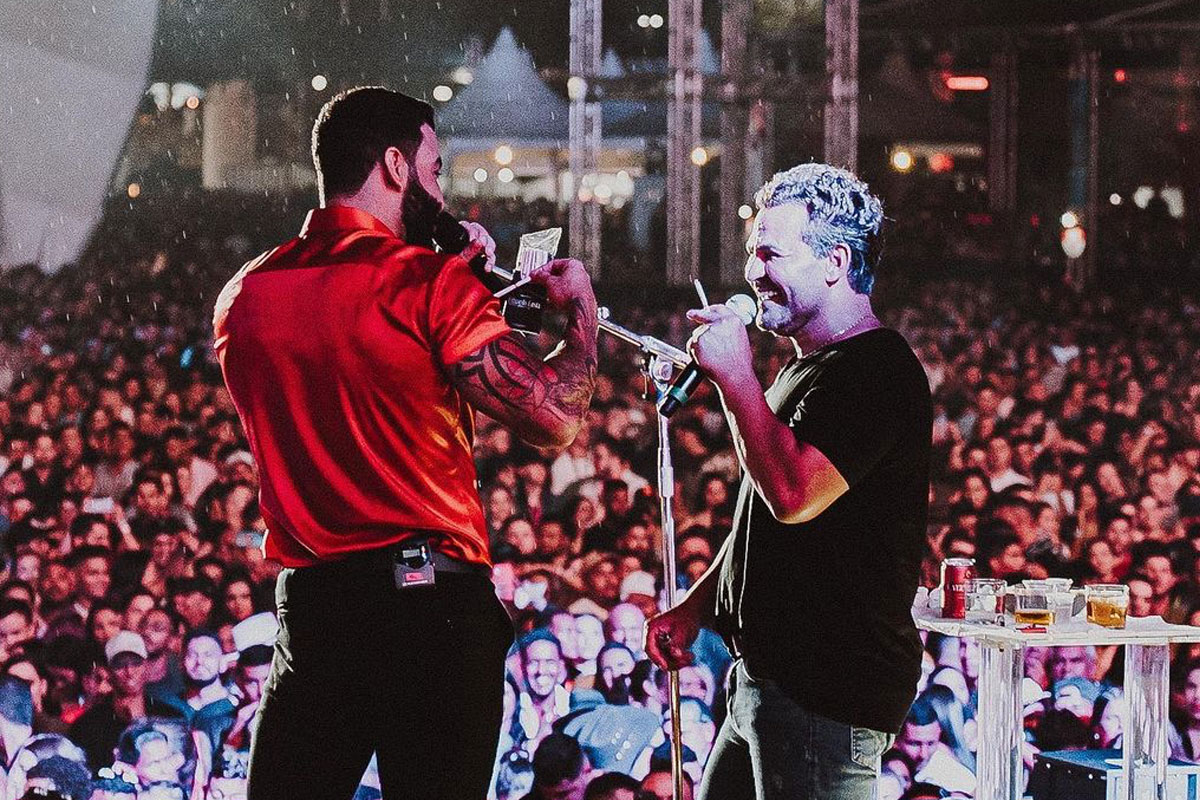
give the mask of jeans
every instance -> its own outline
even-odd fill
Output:
[[[374,751],[377,755],[384,797],[430,800],[481,800],[486,797],[502,714],[504,660],[513,638],[513,628],[486,574],[437,573],[435,585],[398,590],[386,558],[351,558],[344,562],[282,571],[276,589],[280,628],[252,742],[248,786],[248,800],[350,800]]]
[[[782,692],[774,681],[750,676],[743,661],[739,660],[731,671],[727,717],[717,735],[699,795],[700,800],[873,800],[881,757],[894,741],[893,735],[871,729],[846,725],[805,710]]]

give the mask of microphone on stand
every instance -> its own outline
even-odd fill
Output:
[[[669,418],[684,405],[701,382],[704,376],[693,360],[687,364],[658,401],[657,410],[664,417]],[[753,321],[757,311],[757,303],[746,294],[737,294],[730,297],[724,304],[739,318],[743,325],[748,325]]]

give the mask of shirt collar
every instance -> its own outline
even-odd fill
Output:
[[[395,233],[384,223],[371,214],[358,208],[344,205],[335,205],[310,210],[299,234],[304,236],[311,232],[332,231],[373,230],[395,238]]]

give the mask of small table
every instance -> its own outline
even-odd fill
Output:
[[[914,620],[919,628],[949,636],[975,639],[981,646],[982,659],[978,685],[977,800],[1020,800],[1023,794],[1022,745],[1024,740],[1021,683],[1024,676],[1022,650],[1026,645],[1049,646],[1126,645],[1125,693],[1128,712],[1123,724],[1123,765],[1127,800],[1166,800],[1166,772],[1168,760],[1169,644],[1200,642],[1200,627],[1168,624],[1161,617],[1129,618],[1125,630],[1108,629],[1080,620],[1032,634],[1011,627],[942,619],[935,610],[914,610]]]

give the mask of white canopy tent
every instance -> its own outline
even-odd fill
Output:
[[[0,84],[0,267],[34,263],[51,272],[77,257],[100,215],[109,180],[124,143],[137,106],[145,90],[157,15],[157,0],[0,0],[0,58],[4,79]]]

